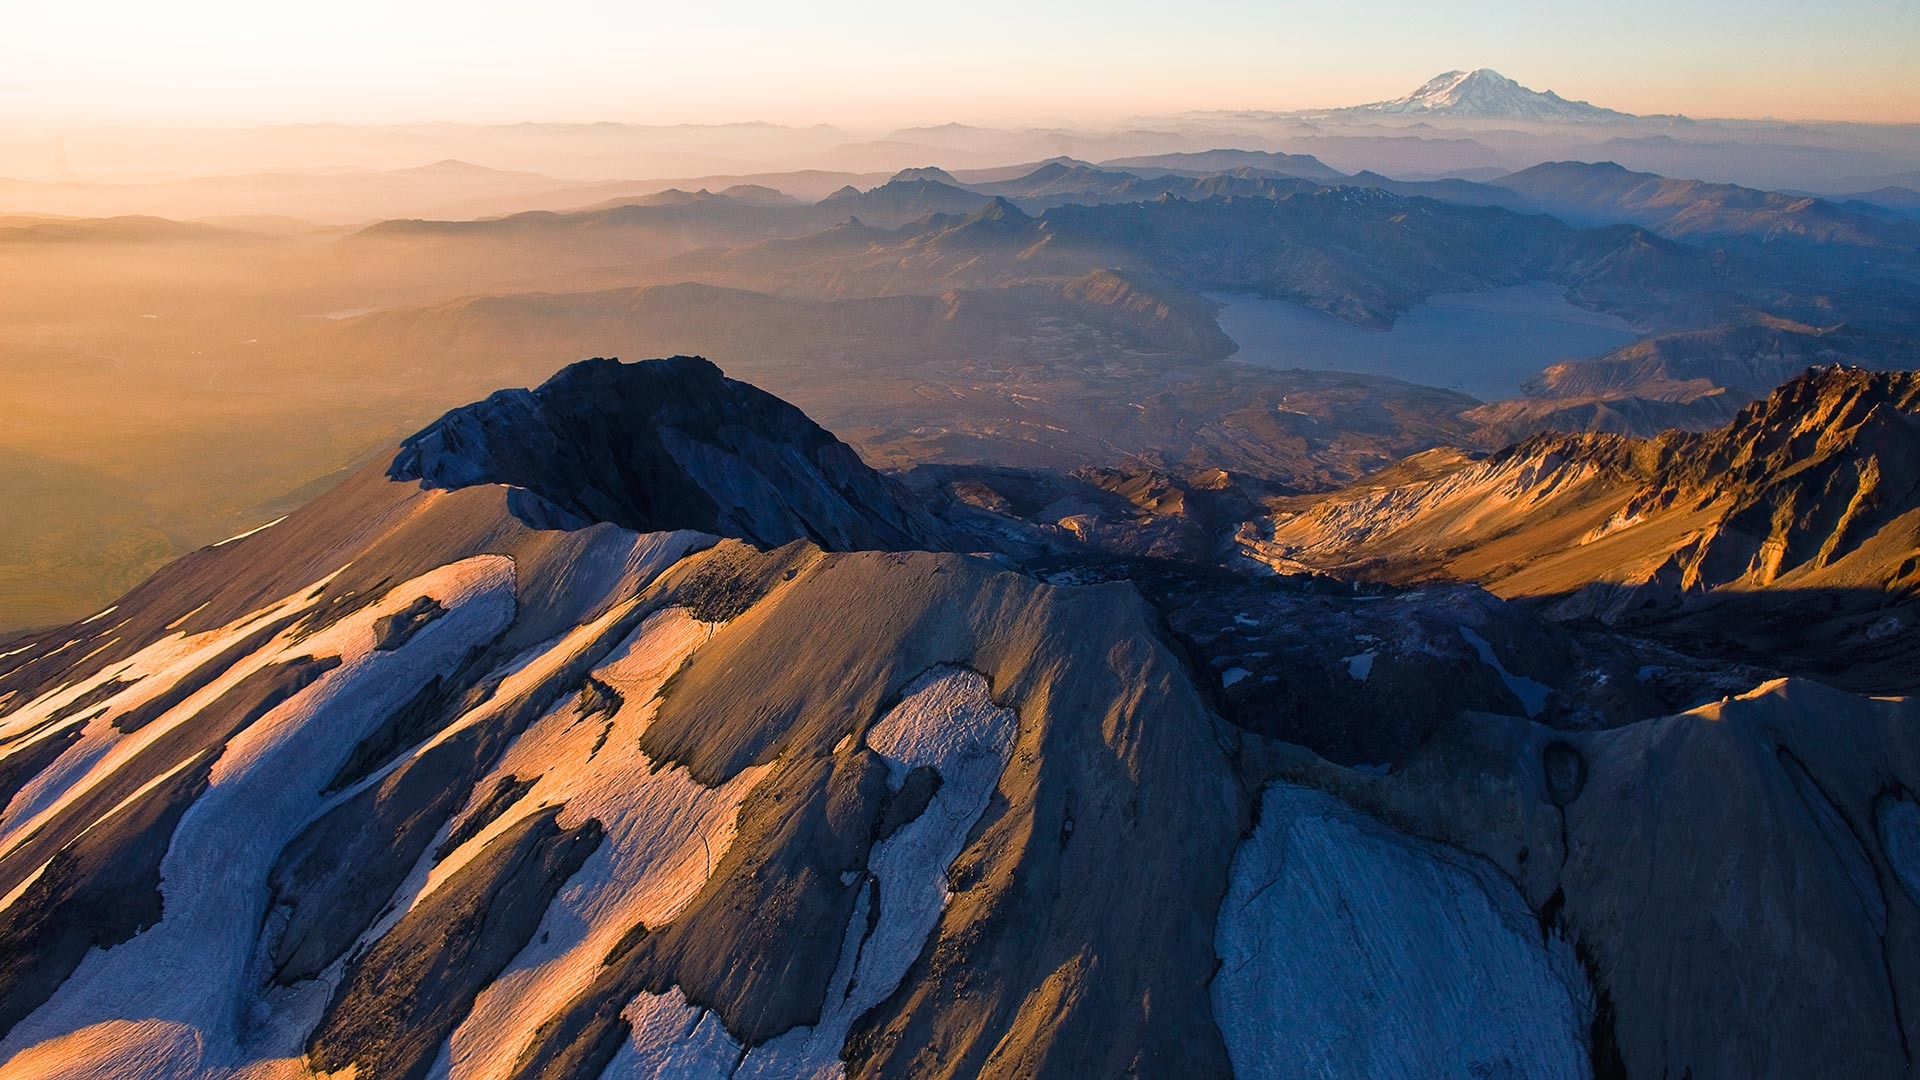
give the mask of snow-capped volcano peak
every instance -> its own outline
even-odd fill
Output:
[[[1584,120],[1625,118],[1629,115],[1583,102],[1565,99],[1551,91],[1534,91],[1488,68],[1469,71],[1450,71],[1432,78],[1412,93],[1396,99],[1360,106],[1360,110],[1371,112],[1521,120]]]
[[[1524,89],[1516,82],[1490,69],[1483,68],[1471,72],[1455,70],[1434,77],[1413,93],[1398,100],[1412,106],[1439,108],[1458,106],[1470,98],[1513,93]]]

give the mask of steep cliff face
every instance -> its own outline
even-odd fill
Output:
[[[370,469],[273,527],[184,558],[95,618],[26,639],[0,666],[0,1077],[768,1077],[1404,1076],[1411,1068],[1485,1076],[1898,1074],[1920,1029],[1920,803],[1915,707],[1792,681],[1667,717],[1606,684],[1637,678],[1473,590],[1253,595],[1230,616],[1247,669],[1211,670],[1191,651],[1232,595],[1150,605],[1132,582],[1048,582],[997,557],[772,543],[771,522],[835,520],[846,537],[888,535],[899,506],[873,495],[872,476],[775,484],[746,457],[766,438],[838,456],[741,389],[711,427],[686,419],[717,375],[685,362],[644,369],[655,392],[572,413],[539,395],[508,395],[408,441],[397,480]],[[645,485],[613,464],[676,451],[685,428],[740,452]],[[1597,477],[1653,474],[1637,443],[1573,440],[1555,452]],[[1353,686],[1336,693],[1287,658],[1317,629]],[[1496,462],[1435,461],[1400,475],[1442,480]],[[740,474],[679,498],[708,468]],[[694,514],[733,535],[681,528]],[[627,430],[660,417],[655,443]]]
[[[1672,432],[1645,441],[1601,434],[1536,436],[1485,459],[1452,458],[1439,470],[1393,472],[1334,493],[1275,503],[1271,517],[1241,529],[1243,551],[1278,568],[1343,569],[1396,581],[1439,575],[1478,581],[1504,596],[1556,599],[1561,615],[1620,623],[1672,617],[1713,603],[1728,608],[1756,589],[1824,595],[1795,614],[1790,604],[1766,618],[1808,624],[1842,614],[1866,659],[1889,662],[1917,621],[1903,613],[1920,578],[1920,375],[1836,367],[1810,370],[1739,412],[1726,427],[1703,433]],[[1848,648],[1837,638],[1820,648]]]
[[[1884,529],[1920,508],[1920,378],[1909,372],[1877,372],[1835,368],[1790,381],[1763,400],[1743,410],[1726,429],[1695,436],[1673,434],[1657,442],[1651,450],[1653,482],[1628,503],[1627,514],[1647,516],[1677,508],[1717,504],[1719,521],[1685,558],[1683,581],[1708,588],[1739,581],[1765,586],[1797,572],[1810,577],[1835,568]]]

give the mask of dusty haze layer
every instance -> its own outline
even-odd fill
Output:
[[[1652,431],[1715,424],[1810,361],[1900,366],[1912,305],[1920,141],[1912,127],[1691,120],[1600,94],[1538,92],[1492,71],[1462,69],[1354,106],[1171,113],[1069,124],[290,124],[169,130],[76,128],[63,137],[25,125],[0,140],[0,336],[4,530],[14,541],[0,568],[0,626],[39,625],[89,613],[173,555],[276,519],[441,410],[500,386],[535,383],[563,357],[699,353],[792,397],[882,465],[1112,466],[1137,458],[1180,469],[1212,463],[1294,489],[1339,483],[1415,450],[1460,443],[1491,448],[1544,427]],[[1618,377],[1548,377],[1601,354]],[[1258,309],[1300,316],[1250,335],[1239,314]],[[1499,297],[1537,296],[1546,319],[1527,322]],[[1244,251],[1217,248],[1229,235],[1254,239]],[[1385,347],[1418,332],[1420,348]]]

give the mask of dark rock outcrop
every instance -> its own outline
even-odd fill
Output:
[[[791,405],[748,384],[725,378],[715,365],[694,356],[633,363],[597,358],[570,365],[537,389],[501,391],[476,404],[454,410],[404,442],[388,476],[446,490],[490,483],[516,488],[508,503],[515,514],[535,528],[571,529],[602,521],[640,532],[687,529],[740,538],[768,548],[803,538],[831,550],[943,548],[938,528],[846,446]]]
[[[55,855],[0,919],[0,1037],[47,1000],[93,948],[112,948],[159,921],[163,913],[160,866],[177,822],[207,785],[214,754],[202,753],[158,785],[102,818],[94,828]]]
[[[603,839],[599,822],[590,820],[570,830],[557,825],[561,807],[551,807],[515,825],[424,900],[351,966],[309,1044],[309,1056],[320,1067],[336,1071],[354,1065],[358,1076],[414,1080],[426,1075],[441,1042],[466,1014],[475,996],[491,982],[532,936],[554,895]]]

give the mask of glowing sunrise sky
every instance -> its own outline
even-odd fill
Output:
[[[492,0],[340,0],[327,4],[277,4],[246,0],[16,0],[0,5],[0,121],[39,124],[604,120],[666,122],[756,119],[851,124],[1098,119],[1199,108],[1296,108],[1355,104],[1399,95],[1447,68],[1493,67],[1527,85],[1629,111],[1718,116],[1920,121],[1920,0],[1851,0],[1815,5],[1780,0],[1581,3],[1382,0],[1361,4],[1168,0],[780,3],[758,0],[667,4],[597,0],[509,3]]]

